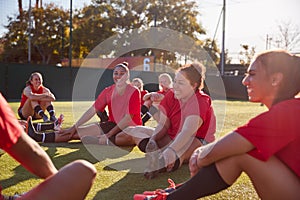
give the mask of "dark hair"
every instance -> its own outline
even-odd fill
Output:
[[[36,75],[41,77],[41,81],[43,82],[41,73],[37,72],[33,72],[30,76],[28,80],[26,82],[26,86],[32,85],[31,82],[33,78],[33,76],[37,76]]]
[[[202,89],[203,87],[203,82],[205,78],[205,70],[206,70],[204,66],[200,63],[190,63],[192,64],[187,64],[181,67],[178,71],[181,72],[185,72],[185,74],[186,78],[190,81],[191,85],[195,84],[195,83],[197,84],[196,88],[199,89],[199,88]]]
[[[269,50],[271,51],[266,51],[258,55],[254,61],[258,63],[266,72],[267,76],[270,76],[275,73],[283,73],[283,78],[281,84],[279,85],[279,89],[273,104],[277,103],[281,101],[293,98],[300,92],[300,56],[293,55],[284,50]]]

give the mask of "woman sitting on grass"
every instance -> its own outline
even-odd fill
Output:
[[[294,97],[300,92],[300,57],[292,55],[285,51],[277,50],[262,53],[258,55],[249,67],[246,76],[243,80],[243,83],[247,88],[248,95],[251,102],[262,102],[269,110],[250,120],[246,125],[239,127],[235,130],[214,143],[196,149],[191,157],[189,166],[192,178],[178,187],[173,185],[173,191],[169,188],[167,193],[164,189],[156,192],[139,195],[135,195],[134,200],[144,199],[151,200],[183,200],[181,199],[193,200],[216,193],[227,188],[233,184],[244,171],[249,176],[256,191],[261,199],[283,199],[296,200],[300,199],[300,137],[299,130],[300,108],[300,98]]]
[[[114,84],[104,89],[99,95],[93,104],[71,128],[59,131],[49,133],[37,134],[30,122],[28,126],[28,134],[38,142],[65,142],[70,140],[79,139],[87,143],[102,144],[104,145],[113,144],[121,146],[133,145],[134,144],[129,136],[121,131],[129,126],[141,125],[142,123],[140,111],[141,109],[140,91],[129,82],[129,74],[128,63],[121,63],[116,65],[113,74]],[[104,112],[106,107],[108,108],[108,121],[98,123],[84,124],[87,122],[95,115]]]
[[[196,148],[213,141],[216,125],[216,123],[210,97],[202,92],[200,89],[202,88],[204,76],[204,68],[201,64],[193,63],[180,68],[175,77],[173,90],[168,92],[162,100],[159,106],[160,112],[160,119],[156,128],[154,128],[143,126],[131,127],[124,130],[125,133],[133,136],[133,139],[141,151],[146,152],[146,157],[148,160],[148,167],[145,172],[145,176],[149,179],[155,177],[158,172],[166,171],[173,171],[179,168],[183,162],[188,161],[191,155]]]
[[[150,92],[146,94],[142,97],[142,101],[144,101],[144,102],[141,108],[143,125],[152,117],[157,121],[159,121],[159,111],[157,108],[159,104],[164,97],[168,92],[172,90],[173,86],[173,82],[171,76],[167,73],[163,73],[158,76],[159,86],[160,90],[155,92]]]

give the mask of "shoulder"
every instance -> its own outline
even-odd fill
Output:
[[[209,105],[211,105],[211,97],[203,92],[204,91],[200,91],[196,92],[196,95],[199,102],[205,103]]]
[[[126,90],[133,92],[137,92],[140,93],[139,89],[137,87],[133,86],[130,84],[128,84],[126,88]]]
[[[38,90],[40,90],[44,92],[50,92],[50,89],[44,86],[40,86],[42,87]]]

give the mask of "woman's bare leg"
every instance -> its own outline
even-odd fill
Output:
[[[202,144],[199,139],[198,139],[194,137],[193,136],[193,140],[190,145],[181,152],[180,153],[179,151],[177,156],[181,157],[180,158],[180,165],[185,162],[188,162],[195,149],[201,146],[202,146]]]
[[[40,184],[34,188],[23,195],[19,200],[26,199],[33,199],[54,200],[52,199],[59,200],[64,200],[68,199],[77,200],[83,200],[89,191],[92,185],[96,175],[96,170],[94,166],[90,163],[86,161],[81,160],[75,161],[67,165],[61,169],[54,175],[48,178]],[[76,174],[76,176],[73,175]]]
[[[216,166],[222,178],[229,184],[233,184],[243,171],[249,176],[259,196],[263,199],[292,199],[300,199],[300,180],[298,176],[294,173],[276,157],[272,156],[268,161],[264,162],[254,158],[247,154],[243,154],[245,155],[231,157],[223,160],[216,163]]]
[[[80,139],[81,138],[85,136],[94,136],[99,137],[102,133],[103,135],[103,132],[98,123],[92,123],[94,124],[84,125],[86,126],[81,126],[77,128],[77,133]]]
[[[22,115],[26,118],[28,118],[30,116],[34,116],[35,113],[33,108],[34,108],[32,104],[35,104],[35,102],[33,102],[28,99],[27,99],[25,103],[22,108]],[[36,104],[37,106],[37,101]]]

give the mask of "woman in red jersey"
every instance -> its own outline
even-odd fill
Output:
[[[192,200],[213,194],[225,189],[234,184],[243,171],[249,176],[258,196],[262,199],[284,199],[295,200],[300,199],[300,134],[299,130],[300,108],[300,99],[296,96],[300,90],[300,57],[291,54],[283,50],[271,50],[259,54],[254,60],[249,67],[243,82],[247,89],[250,102],[259,102],[265,105],[269,110],[253,118],[246,124],[241,126],[214,143],[196,149],[191,157],[189,166],[192,178],[177,188],[173,186],[174,192],[167,192],[161,191],[151,196],[145,195],[135,195],[135,200],[146,198],[154,200],[156,199],[175,200],[187,199]]]
[[[141,109],[143,115],[142,120],[144,125],[152,116],[156,121],[159,121],[159,113],[158,106],[159,104],[167,93],[167,92],[172,90],[173,86],[173,82],[171,76],[167,73],[161,73],[158,78],[159,82],[159,86],[160,90],[156,92],[151,92],[144,95],[142,100],[144,101],[144,102]]]
[[[146,178],[152,178],[157,175],[157,172],[166,170],[169,171],[173,171],[180,167],[185,161],[188,161],[191,155],[196,148],[214,140],[214,136],[216,125],[214,113],[212,106],[210,97],[201,91],[203,85],[204,75],[204,69],[203,65],[196,63],[189,64],[179,69],[175,76],[173,90],[166,93],[159,106],[160,112],[160,119],[156,128],[138,126],[136,127],[126,129],[123,131],[133,136],[133,137],[140,150],[147,153],[145,157],[149,158],[148,163],[148,167],[145,174]]]
[[[128,63],[124,62],[115,66],[113,73],[114,84],[104,89],[99,95],[93,104],[80,118],[73,126],[65,130],[48,133],[38,134],[34,129],[29,119],[28,134],[32,136],[37,142],[65,142],[70,140],[79,139],[86,143],[105,144],[103,145],[113,144],[122,146],[133,145],[134,143],[127,134],[122,133],[122,130],[129,126],[141,125],[142,123],[140,112],[141,106],[140,91],[129,82],[129,74]],[[87,122],[98,113],[103,113],[107,107],[108,113],[108,121],[98,123],[84,124]]]
[[[29,171],[38,177],[44,179],[41,183],[29,191],[22,191],[22,195],[6,196],[1,193],[2,188],[0,187],[0,200],[15,199],[23,200],[34,199],[38,199],[51,200],[49,199],[63,200],[67,199],[80,200],[84,199],[88,193],[96,176],[96,169],[91,163],[81,160],[74,161],[58,170],[56,168],[47,154],[41,147],[26,134],[25,134],[23,129],[20,125],[9,105],[0,92],[0,148],[4,150]],[[1,172],[5,171],[3,168]]]
[[[49,119],[45,112],[47,110],[50,116],[50,121],[54,122],[57,120],[55,116],[55,111],[52,102],[55,101],[55,97],[53,93],[47,87],[43,86],[43,79],[41,74],[37,72],[33,72],[35,73],[32,73],[29,79],[26,83],[26,87],[24,89],[22,93],[20,106],[19,106],[18,110],[18,114],[21,120],[26,120],[30,115],[34,119],[39,119],[43,118],[44,122],[49,121]]]

